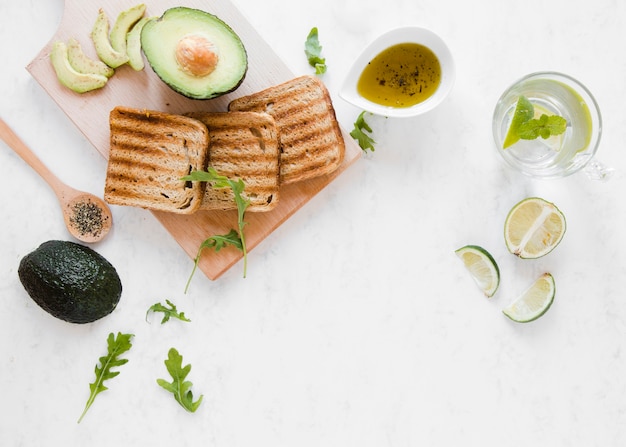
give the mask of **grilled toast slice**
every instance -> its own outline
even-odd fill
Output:
[[[205,170],[207,165],[209,138],[208,130],[204,124],[190,117],[155,111],[142,110],[125,107],[116,107],[110,113],[110,148],[105,185],[104,198],[109,204],[135,206],[148,209],[183,214],[189,214],[198,210],[201,204],[205,186],[202,182],[187,182],[180,179],[194,170]]]
[[[301,181],[331,173],[339,167],[343,161],[345,152],[345,145],[329,93],[322,81],[315,76],[305,75],[255,93],[235,99],[229,103],[229,111],[253,111],[269,113],[275,120],[279,130],[280,158],[280,182],[285,184]]]
[[[218,174],[223,175],[232,180],[241,179],[244,184],[243,196],[251,202],[246,211],[255,212],[262,212],[271,210],[277,205],[279,197],[279,157],[278,134],[274,119],[269,114],[260,112],[194,112],[185,114],[207,125],[210,140],[208,165],[216,170]],[[208,184],[199,210],[221,210],[236,209],[234,194],[230,188],[213,189]]]

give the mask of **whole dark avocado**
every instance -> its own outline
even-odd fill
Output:
[[[116,307],[121,297],[122,285],[116,270],[104,257],[88,247],[74,242],[55,240],[45,242],[21,260],[18,270],[20,281],[30,296],[39,306],[52,315],[67,322],[83,324],[95,321],[111,313]]]

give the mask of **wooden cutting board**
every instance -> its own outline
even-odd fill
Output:
[[[138,72],[126,65],[119,68],[103,89],[78,95],[60,84],[48,58],[53,41],[65,41],[74,36],[89,56],[96,57],[89,35],[99,9],[103,8],[112,24],[120,12],[139,3],[139,0],[65,0],[63,16],[59,28],[50,41],[26,68],[102,155],[108,159],[109,143],[109,112],[118,105],[175,113],[198,111],[225,111],[232,98],[249,94],[291,79],[294,75],[260,36],[236,7],[227,0],[146,0],[147,16],[160,16],[169,7],[184,6],[201,9],[217,16],[230,25],[243,41],[248,53],[249,66],[245,81],[234,93],[209,101],[190,100],[174,92],[161,81],[147,64],[143,71]],[[346,145],[346,155],[343,165],[333,175],[281,187],[279,206],[266,213],[247,213],[245,232],[248,250],[252,249],[359,158],[361,150],[354,140],[342,129]],[[203,211],[187,216],[158,212],[152,213],[191,258],[195,259],[200,244],[210,236],[224,234],[237,227],[237,212],[215,212]],[[241,252],[233,247],[227,247],[217,252],[204,250],[198,268],[214,281],[242,258]]]

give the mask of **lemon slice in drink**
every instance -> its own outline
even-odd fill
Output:
[[[520,140],[519,131],[519,126],[534,117],[534,106],[525,96],[519,96],[513,116],[503,143],[503,149],[506,149],[515,143]]]
[[[454,251],[463,262],[465,266],[478,286],[484,293],[488,297],[492,297],[495,293],[499,285],[500,279],[499,269],[493,257],[482,247],[474,245],[467,245]]]
[[[514,206],[508,214],[505,221],[504,230],[505,243],[510,252],[524,259],[536,259],[549,253],[560,243],[566,230],[566,221],[562,212],[552,203],[540,198],[535,197],[525,199]]]
[[[524,293],[502,311],[507,317],[516,322],[524,323],[533,321],[545,314],[552,304],[555,296],[555,282],[553,276],[549,273],[544,273],[541,277],[536,280]]]

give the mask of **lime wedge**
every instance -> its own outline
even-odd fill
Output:
[[[510,252],[523,259],[536,259],[549,253],[560,243],[566,230],[566,222],[563,213],[553,204],[541,198],[534,197],[522,200],[511,209],[506,218],[504,228],[505,243]]]
[[[476,283],[487,297],[492,297],[495,293],[499,285],[500,279],[499,269],[493,257],[482,247],[474,245],[467,245],[456,250],[455,252],[462,261]]]
[[[549,273],[544,273],[541,277],[536,280],[525,292],[506,308],[502,311],[506,316],[515,322],[524,323],[533,321],[545,314],[552,304],[555,296],[555,282],[553,276]]]
[[[534,117],[534,108],[532,103],[524,96],[520,96],[516,105],[515,111],[505,138],[503,145],[503,149],[506,149],[521,139],[518,133],[520,125]]]

